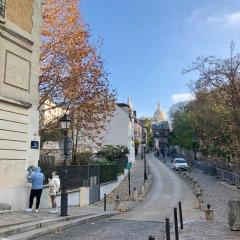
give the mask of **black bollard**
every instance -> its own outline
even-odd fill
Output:
[[[106,213],[106,194],[104,194],[104,210]]]
[[[129,168],[128,170],[128,191],[129,197],[131,194],[131,173]]]
[[[170,227],[169,218],[165,218],[166,224],[166,240],[170,240]]]
[[[155,237],[152,235],[150,235],[149,238],[149,240],[155,240]]]
[[[174,208],[174,217],[175,231],[175,239],[178,240],[179,240],[178,225],[177,210],[177,208]]]
[[[180,222],[181,230],[183,230],[183,223],[182,210],[182,206],[180,201],[179,204],[179,216]]]

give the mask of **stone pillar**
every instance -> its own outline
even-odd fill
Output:
[[[138,189],[134,188],[133,199],[135,201],[137,201],[137,190]]]
[[[140,188],[140,194],[144,196],[145,194],[145,189],[144,185],[141,185]]]
[[[205,220],[209,221],[213,221],[214,219],[213,211],[214,210],[210,209],[210,203],[209,205],[208,203],[207,208],[205,211]]]
[[[240,201],[234,200],[233,201],[229,201],[229,225],[230,229],[236,231],[240,231]]]
[[[117,196],[115,202],[114,210],[116,211],[120,210],[120,201],[119,196]]]
[[[197,195],[194,203],[194,208],[196,209],[200,209],[201,207],[200,201]]]

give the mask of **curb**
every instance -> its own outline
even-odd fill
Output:
[[[99,220],[111,217],[116,215],[119,213],[108,213],[104,214],[100,214],[90,217],[80,218],[72,220],[59,223],[42,228],[38,228],[27,232],[25,232],[15,235],[3,238],[0,238],[2,240],[4,239],[5,240],[9,239],[14,240],[23,240],[34,239],[38,237],[61,231],[65,229],[79,225],[85,224],[90,222]]]

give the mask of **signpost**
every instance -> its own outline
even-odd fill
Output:
[[[127,165],[128,172],[128,176],[129,190],[129,197],[131,193],[131,175],[130,170],[132,167],[132,162],[128,162]]]

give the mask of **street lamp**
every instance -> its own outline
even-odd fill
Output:
[[[146,162],[146,143],[143,144],[144,156],[144,184],[146,182],[147,178]]]
[[[66,114],[60,119],[61,125],[62,130],[63,128],[64,134],[64,174],[62,179],[62,183],[61,200],[61,216],[67,216],[68,214],[68,203],[67,184],[67,144],[68,130],[71,124],[71,120],[70,117]]]

